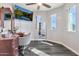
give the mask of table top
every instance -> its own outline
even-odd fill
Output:
[[[18,35],[13,35],[10,37],[0,37],[0,40],[8,40],[15,39],[20,36]]]

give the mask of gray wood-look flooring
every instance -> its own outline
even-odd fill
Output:
[[[24,57],[25,56],[46,56],[46,55],[49,56],[77,56],[77,55],[62,45],[52,42],[46,41],[32,41],[29,46],[29,48],[25,49]],[[32,51],[32,49],[35,48],[37,50],[35,51],[36,50]],[[41,51],[41,52],[40,53],[40,51]],[[45,54],[45,55],[44,55],[44,54]]]

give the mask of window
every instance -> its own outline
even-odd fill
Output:
[[[56,14],[52,15],[51,16],[51,29],[55,29],[56,27]]]
[[[72,32],[76,32],[76,6],[74,6],[68,9],[68,31]]]

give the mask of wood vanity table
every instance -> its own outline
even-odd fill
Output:
[[[18,37],[20,36],[16,35],[11,36],[13,37],[7,38],[0,37],[0,56],[14,56],[18,55]]]
[[[5,37],[5,38],[0,36],[0,56],[13,56],[18,55],[18,40],[19,42],[18,37],[20,36],[16,35],[12,35],[11,37]],[[0,27],[4,28],[4,23],[5,19],[4,21],[5,17],[4,17],[6,13],[12,16],[11,17],[7,18],[11,20],[11,24],[10,27],[11,25],[11,30],[14,30],[14,19],[13,21],[14,17],[13,19],[13,14],[10,8],[6,7],[6,8],[2,6],[2,8],[0,8]]]

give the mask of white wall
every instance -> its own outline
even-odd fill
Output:
[[[63,30],[67,30],[67,23],[68,23],[67,16],[67,9],[72,6],[75,5],[76,5],[77,9],[77,28],[76,27],[77,31],[76,32],[72,32],[64,31],[64,35],[63,38],[64,36],[63,43],[66,47],[68,47],[72,50],[79,55],[79,45],[78,47],[79,43],[79,36],[78,38],[79,32],[79,19],[78,21],[79,17],[78,16],[79,16],[78,12],[79,13],[78,9],[79,11],[79,4],[68,4],[66,5],[65,5],[64,9],[65,13],[64,17],[65,19],[64,24],[65,22],[64,27],[66,27],[66,29]],[[65,16],[66,16],[66,17],[65,18]]]
[[[54,42],[56,42],[62,44],[74,52],[79,55],[79,45],[78,47],[79,43],[79,35],[78,37],[79,33],[79,19],[78,21],[79,17],[79,10],[78,12],[79,8],[79,4],[65,4],[65,5],[59,8],[57,8],[48,12],[48,15],[50,16],[51,14],[55,14],[56,12],[57,16],[57,28],[56,29],[51,31],[50,22],[50,17],[49,18],[48,16],[47,23],[48,21],[47,26],[48,24],[47,29],[47,40]],[[68,20],[67,11],[68,13],[67,9],[72,6],[75,5],[77,6],[77,32],[69,32],[67,31],[68,27]]]
[[[15,22],[15,26],[19,26],[19,29],[22,29],[17,31],[19,32],[19,31],[23,32],[27,32],[25,33],[31,32],[32,36],[31,34],[31,38],[34,40],[38,40],[38,33],[36,27],[36,15],[41,15],[42,16],[42,20],[45,22],[46,17],[46,13],[45,12],[41,12],[37,11],[39,12],[34,12],[33,15],[33,21],[23,21],[15,19],[14,18]],[[5,24],[4,25],[6,29],[10,29],[11,26],[10,25],[11,21],[9,20],[4,21]]]
[[[33,40],[33,29],[32,31],[33,27],[33,22],[29,21],[27,21],[19,20],[15,19],[15,26],[18,26],[18,30],[15,32],[22,32],[27,33],[25,34],[31,33],[31,37]],[[7,30],[10,29],[11,29],[11,21],[10,20],[6,20],[5,22],[4,20],[4,26]]]
[[[62,16],[63,12],[63,9],[64,11],[63,7],[59,7],[59,8],[54,9],[48,12],[47,18],[48,16],[47,23],[47,40],[49,40],[55,42],[62,43],[62,41],[63,37],[60,37],[64,34],[62,34],[63,30],[63,24],[62,26],[63,20],[63,14]],[[57,25],[56,29],[52,30],[51,29],[51,23],[50,16],[54,14],[56,14],[57,18]],[[62,10],[62,11],[61,12],[61,10]]]

